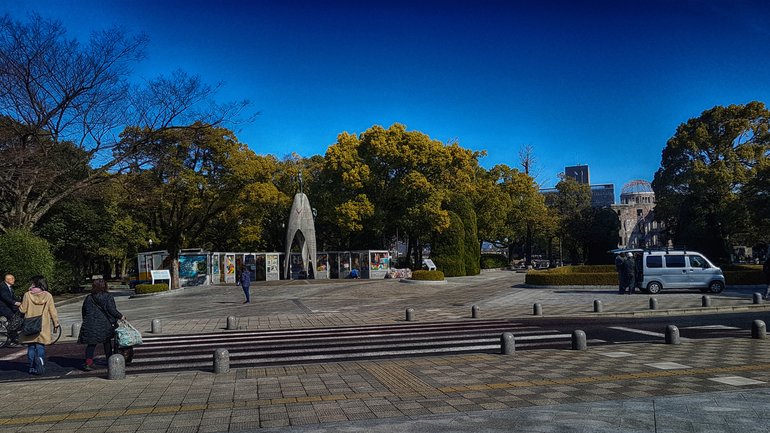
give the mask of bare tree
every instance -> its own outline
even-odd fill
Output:
[[[159,77],[138,85],[132,83],[133,66],[144,58],[144,49],[148,40],[145,35],[130,36],[119,27],[93,33],[86,45],[67,37],[63,24],[33,15],[24,23],[15,21],[7,16],[0,18],[0,187],[0,232],[12,227],[33,227],[52,206],[74,192],[101,180],[135,162],[132,157],[141,146],[151,142],[153,133],[194,124],[216,125],[235,117],[249,104],[245,101],[219,105],[212,101],[218,87],[203,84],[199,78],[179,71],[168,77]],[[146,132],[147,142],[132,141],[130,147],[121,142],[121,132],[129,126]]]

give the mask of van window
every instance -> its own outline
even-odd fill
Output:
[[[662,257],[660,256],[647,256],[646,260],[647,264],[647,268],[662,268]]]
[[[684,255],[666,255],[666,267],[673,268],[685,268],[685,259]]]
[[[690,266],[694,268],[702,268],[704,269],[709,267],[708,263],[703,257],[695,255],[689,255],[688,257],[690,261]]]

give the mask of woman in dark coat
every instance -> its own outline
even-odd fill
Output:
[[[108,291],[106,281],[102,279],[93,280],[91,294],[84,299],[82,310],[82,324],[77,343],[86,344],[84,371],[92,369],[95,350],[97,344],[102,344],[107,360],[112,354],[112,340],[114,336],[114,330],[118,320],[126,318],[117,310],[114,298]]]

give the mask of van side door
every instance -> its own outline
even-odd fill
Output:
[[[688,273],[688,269],[687,262],[684,255],[676,254],[666,254],[664,257],[664,287],[675,288],[686,288],[690,287],[690,279]]]

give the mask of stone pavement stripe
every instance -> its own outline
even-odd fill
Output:
[[[436,388],[425,385],[441,393],[447,394],[462,393],[470,391],[484,391],[514,388],[532,388],[544,386],[555,387],[572,384],[587,383],[611,383],[646,378],[674,377],[710,375],[731,372],[753,372],[770,370],[770,364],[752,364],[720,367],[674,370],[577,377],[572,378],[535,380]],[[245,406],[252,407],[261,407],[277,405],[306,405],[305,401],[300,402],[297,398],[264,399],[264,405],[253,405],[254,402],[238,402],[186,405],[173,405],[103,411],[76,412],[17,418],[0,418],[0,425],[6,426],[30,424],[44,424],[58,421],[80,419],[113,418],[119,419],[125,416],[143,414],[158,414],[171,415],[185,412],[221,409],[230,410]],[[335,401],[362,400],[374,398],[404,397],[397,392],[378,392],[374,393],[353,393],[344,395],[324,396],[308,396],[318,397],[318,401]],[[426,390],[421,386],[418,395]],[[407,390],[401,387],[396,390]]]

